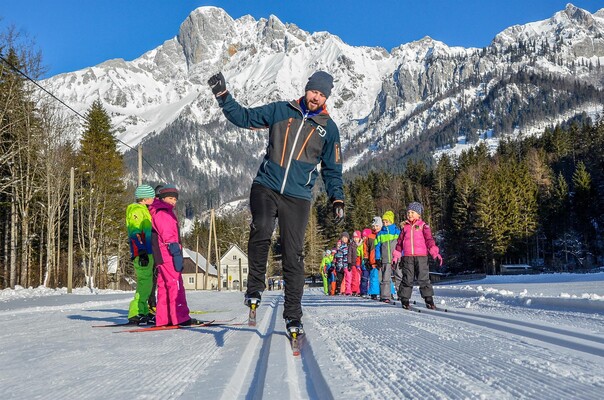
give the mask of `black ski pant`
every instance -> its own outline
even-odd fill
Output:
[[[276,219],[278,218],[282,259],[283,278],[285,285],[285,294],[283,318],[300,320],[303,314],[301,304],[305,280],[303,253],[305,232],[309,217],[310,207],[310,201],[283,195],[259,184],[252,184],[250,196],[250,206],[252,217],[248,245],[249,267],[247,293],[263,292],[265,288],[265,279],[268,256]]]
[[[336,274],[336,285],[335,294],[338,295],[339,295],[341,291],[341,287],[344,277],[344,275],[343,268],[339,270],[338,270]]]
[[[410,299],[414,281],[416,277],[419,288],[421,297],[424,298],[433,296],[434,294],[433,288],[429,278],[429,273],[428,256],[404,256],[402,263],[402,279],[398,291],[399,299]]]

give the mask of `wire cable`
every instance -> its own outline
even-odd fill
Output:
[[[35,80],[15,66],[4,57],[2,53],[0,53],[0,59],[6,63],[11,69],[19,74],[56,100],[75,114],[85,121],[87,120],[86,117],[73,108],[42,86]],[[142,159],[151,169],[157,173],[158,177],[162,178],[164,176],[155,169],[153,165],[146,160],[143,155]],[[115,137],[116,140],[120,143],[134,151],[138,154],[138,149],[136,149],[126,143]]]

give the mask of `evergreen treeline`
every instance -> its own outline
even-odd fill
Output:
[[[107,272],[110,259],[118,259],[122,271],[129,272],[127,243],[124,236],[124,212],[126,204],[124,178],[125,174],[122,156],[118,151],[109,116],[99,100],[95,101],[79,122],[73,114],[67,117],[65,110],[55,99],[38,89],[27,77],[38,80],[42,73],[41,58],[27,38],[11,29],[0,33],[0,129],[0,288],[24,286],[66,287],[68,282],[69,204],[72,167],[74,172],[73,187],[73,286],[106,287],[110,276]],[[73,138],[80,136],[79,145]]]
[[[423,161],[408,160],[402,174],[385,171],[371,171],[363,176],[357,174],[347,186],[347,213],[345,225],[337,228],[330,221],[330,208],[324,195],[319,197],[316,205],[320,224],[333,244],[342,230],[361,229],[368,226],[373,215],[381,215],[387,210],[393,210],[399,221],[404,220],[407,203],[419,200],[425,207],[424,219],[432,226],[448,269],[453,272],[474,271],[497,273],[499,264],[506,262],[516,263],[523,262],[553,270],[585,269],[602,262],[604,219],[604,122],[593,125],[587,118],[583,125],[574,124],[545,131],[540,137],[501,141],[498,150],[492,156],[484,144],[463,153],[455,160],[445,155],[430,169]]]
[[[460,112],[450,119],[425,130],[417,137],[412,137],[401,144],[396,144],[395,148],[386,148],[379,157],[368,158],[353,168],[352,174],[363,175],[373,169],[387,169],[397,173],[402,173],[409,158],[422,159],[428,166],[432,164],[431,154],[438,149],[456,144],[460,135],[465,135],[467,143],[476,143],[485,132],[489,131],[493,136],[501,138],[515,131],[519,133],[538,122],[551,120],[555,116],[569,113],[574,114],[585,106],[604,103],[604,92],[589,84],[562,78],[553,74],[545,75],[536,73],[529,67],[525,67],[516,72],[509,71],[488,89],[484,97],[468,99],[462,96],[463,91],[482,83],[486,86],[492,76],[472,76],[440,95],[418,107],[406,117],[383,133],[384,137],[395,136],[405,129],[406,124],[415,117],[424,113],[432,107],[437,101],[448,98],[460,98]],[[354,153],[359,152],[358,146],[366,146],[366,142],[361,140],[357,143],[351,143],[350,150]]]

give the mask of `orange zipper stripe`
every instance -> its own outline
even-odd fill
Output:
[[[284,145],[283,143],[282,157],[280,162],[280,166],[283,167],[284,160],[287,144],[288,136],[290,128],[292,121],[293,118],[289,118],[285,136]]]
[[[315,130],[315,128],[313,128],[304,142],[300,151],[297,156],[296,160],[299,160],[300,157],[307,144],[309,140],[313,134]]]

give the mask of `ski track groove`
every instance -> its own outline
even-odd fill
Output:
[[[461,311],[446,312],[425,309],[424,313],[480,326],[486,328],[498,331],[502,330],[508,333],[529,339],[551,344],[565,348],[581,351],[594,356],[604,357],[604,340],[592,335],[541,325],[534,323],[513,321],[509,319],[492,316],[478,315]],[[574,342],[571,338],[577,339]]]
[[[253,334],[245,349],[241,355],[240,361],[234,369],[228,384],[220,399],[227,400],[238,399],[242,398],[251,399],[261,398],[266,369],[264,372],[258,367],[265,363],[268,356],[267,350],[263,350],[263,346],[270,345],[272,331],[271,326],[276,318],[277,298],[275,298],[266,306],[261,305],[258,311],[265,310],[256,325],[257,334]],[[245,391],[247,387],[257,391],[250,393]],[[251,366],[255,361],[257,365],[255,369]],[[257,383],[256,387],[252,386],[253,381]]]
[[[334,363],[342,363],[347,374],[355,370],[364,371],[362,379],[370,381],[387,379],[392,382],[387,384],[388,392],[383,389],[376,398],[439,398],[451,396],[460,398],[469,397],[525,398],[536,396],[540,398],[564,398],[582,396],[598,398],[602,391],[592,387],[583,387],[571,381],[566,386],[561,383],[567,375],[587,381],[594,380],[604,387],[604,380],[592,377],[589,372],[592,365],[582,360],[580,371],[560,373],[568,361],[565,356],[556,354],[548,348],[537,350],[523,339],[531,339],[539,343],[539,336],[545,339],[540,341],[551,345],[551,338],[544,335],[525,337],[521,328],[514,328],[514,332],[503,331],[504,336],[512,332],[509,343],[504,341],[498,351],[485,354],[483,350],[491,348],[497,341],[489,340],[501,335],[501,331],[478,324],[479,332],[475,326],[466,331],[465,335],[477,335],[476,340],[484,343],[477,348],[460,348],[456,342],[439,340],[435,337],[435,315],[455,319],[455,314],[429,310],[420,314],[400,309],[406,325],[400,331],[393,327],[386,334],[371,332],[370,316],[361,316],[353,312],[346,324],[331,325],[328,319],[314,318],[315,323],[323,326],[324,333],[337,329],[338,335],[333,339],[343,354],[332,356]],[[398,354],[400,359],[390,356],[386,364],[392,368],[366,368],[372,363],[373,353],[371,348],[389,347],[391,355]],[[431,374],[422,370],[422,364],[441,365],[443,370],[453,369],[456,373],[436,383],[431,378]],[[567,335],[581,340],[590,339],[598,344],[599,338],[545,326],[544,332],[552,330],[558,335]],[[368,349],[361,351],[344,339],[349,335],[364,336]],[[522,346],[522,351],[516,352],[527,356],[506,358],[506,350],[513,346]],[[376,313],[393,306],[384,306],[374,302]],[[488,356],[502,359],[495,363],[486,361]],[[531,323],[526,329],[539,329],[541,325]],[[542,360],[538,363],[530,362],[531,358]],[[416,328],[411,338],[408,332],[413,332],[410,328]],[[349,396],[356,391],[351,386]],[[396,340],[402,336],[410,340]],[[347,301],[359,300],[349,297]],[[523,373],[518,373],[519,368],[523,369]]]
[[[594,342],[598,344],[604,344],[604,338],[594,335],[586,333],[573,331],[565,329],[532,323],[527,321],[519,321],[508,318],[500,317],[499,316],[475,313],[464,311],[457,309],[449,309],[455,314],[484,319],[522,326],[528,328],[538,329],[557,334],[568,336],[587,341]]]

